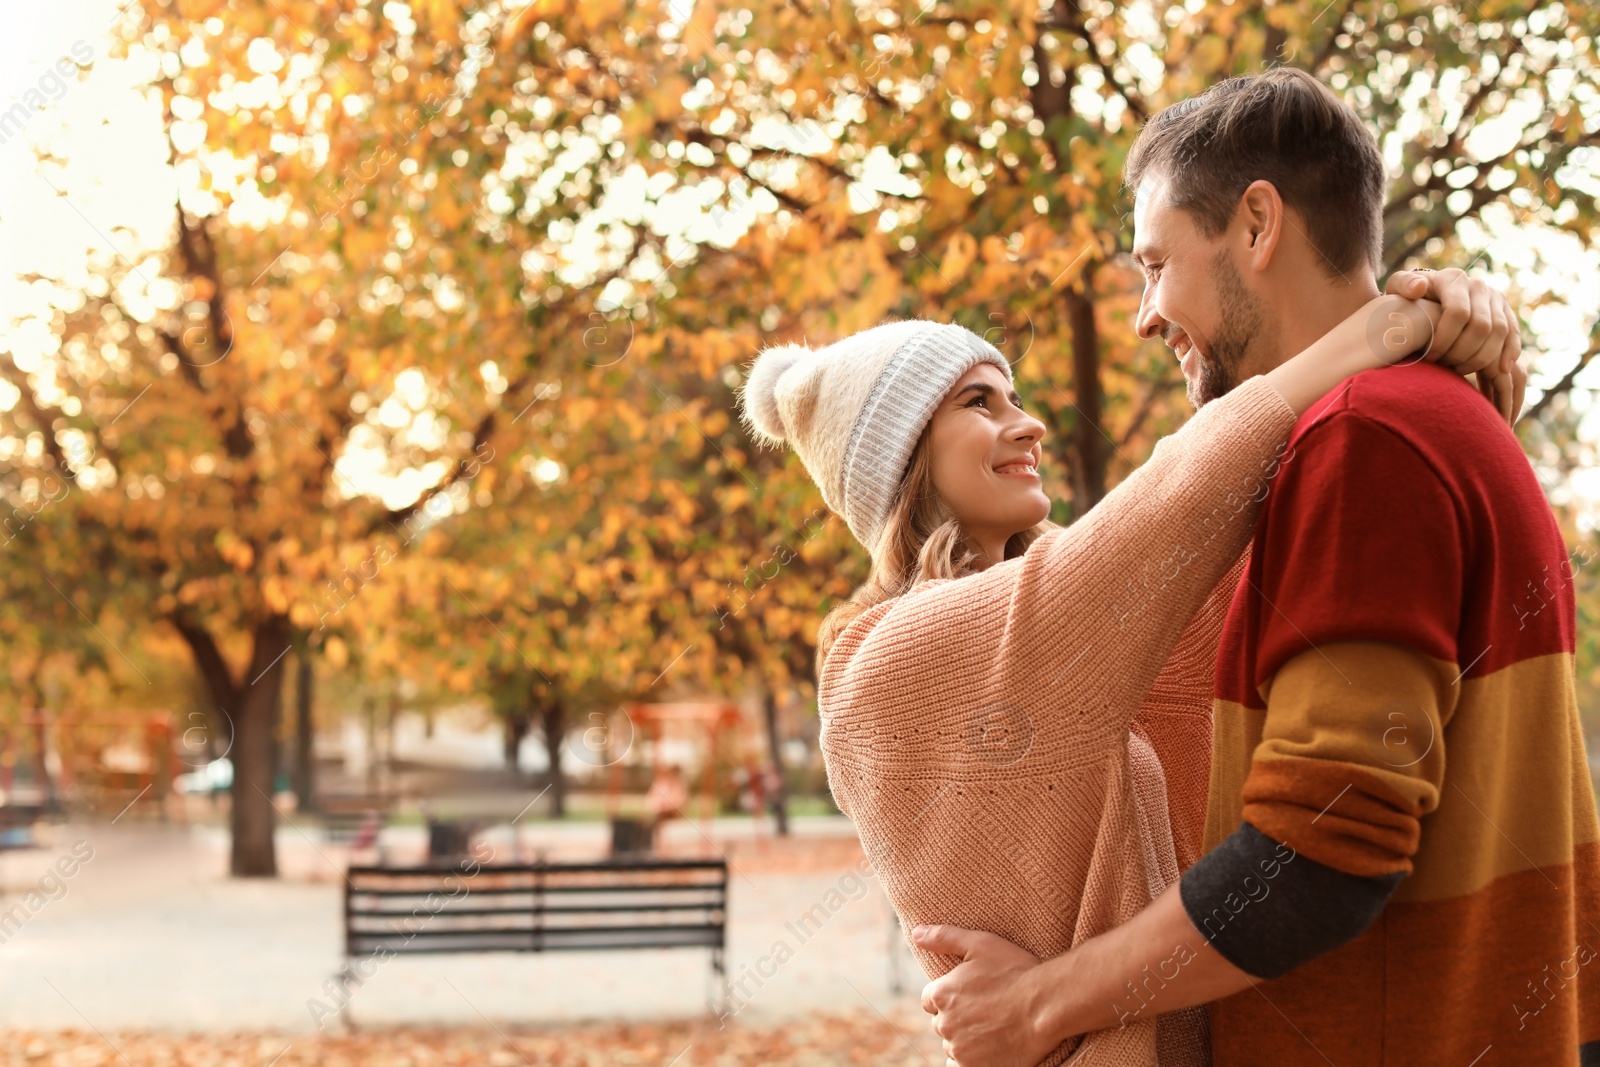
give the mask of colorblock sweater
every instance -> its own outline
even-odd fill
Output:
[[[1529,462],[1506,425],[1465,380],[1430,363],[1359,374],[1304,413],[1261,514],[1249,561],[1226,622],[1216,669],[1213,766],[1203,859],[1183,875],[1179,893],[1194,925],[1239,968],[1268,981],[1210,1006],[1216,1065],[1578,1065],[1600,1060],[1600,832],[1574,690],[1575,608],[1568,552]]]
[[[821,743],[833,796],[850,818],[906,930],[928,922],[993,931],[1041,957],[1053,956],[1134,916],[1195,857],[1202,814],[1206,715],[1219,613],[1201,610],[1242,552],[1296,415],[1270,382],[1256,377],[1203,409],[1081,520],[1038,538],[1024,555],[958,579],[934,580],[865,611],[838,636],[819,679]],[[1046,1062],[1154,1066],[1206,1063],[1203,1012],[1172,1013],[1157,1020],[1159,997],[1148,1003],[1130,990],[1119,1024],[1062,1046]],[[958,961],[911,947],[930,977],[947,973]]]

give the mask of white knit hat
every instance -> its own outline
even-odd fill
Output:
[[[787,442],[798,454],[831,509],[842,516],[858,541],[876,557],[877,543],[916,444],[942,398],[969,369],[987,360],[1012,378],[1010,365],[996,348],[963,326],[918,320],[881,324],[814,351],[800,343],[765,348],[753,363],[741,392],[742,420],[757,443],[777,448]]]

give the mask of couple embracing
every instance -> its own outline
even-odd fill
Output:
[[[1600,837],[1574,692],[1575,609],[1569,582],[1538,615],[1517,611],[1524,585],[1567,559],[1563,538],[1511,427],[1523,402],[1517,319],[1502,295],[1458,271],[1397,273],[1378,291],[1385,173],[1376,141],[1354,113],[1309,74],[1286,69],[1226,81],[1153,117],[1132,146],[1124,176],[1135,203],[1133,256],[1146,277],[1137,330],[1177,353],[1196,415],[1071,527],[1052,525],[1038,475],[1045,426],[1022,407],[1004,356],[965,328],[919,321],[886,323],[816,350],[785,344],[761,352],[741,392],[744,418],[758,442],[789,445],[873,560],[869,580],[823,621],[818,641],[819,710],[830,789],[851,819],[929,977],[922,1000],[954,1066],[1600,1064],[1600,980],[1586,968],[1600,937]]]

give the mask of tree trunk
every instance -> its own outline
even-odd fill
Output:
[[[1270,64],[1284,64],[1283,49],[1287,41],[1287,35],[1286,31],[1268,22],[1265,27],[1263,48],[1261,57],[1263,66]]]
[[[1051,58],[1051,52],[1045,48],[1042,38],[1033,46],[1033,57],[1038,70],[1038,78],[1031,90],[1031,103],[1037,117],[1048,127],[1055,118],[1069,118],[1072,112],[1071,95],[1075,85],[1075,66],[1070,63],[1058,66]],[[1077,3],[1072,0],[1057,0],[1052,6],[1051,21],[1063,26],[1072,24],[1079,16]],[[1060,85],[1056,84],[1056,77],[1060,77]]]
[[[777,720],[777,702],[775,693],[769,687],[764,694],[764,716],[774,778],[770,805],[775,819],[778,836],[788,836],[789,832],[785,776]]]
[[[514,773],[519,771],[518,755],[521,743],[528,733],[532,725],[533,713],[527,709],[514,710],[508,709],[503,718],[503,754],[506,767]]]
[[[173,614],[167,619],[185,640],[210,699],[211,707],[207,709],[207,720],[216,728],[207,733],[207,755],[218,758],[231,752],[235,734],[234,709],[239,699],[238,684],[214,640],[202,624],[182,614]]]
[[[312,812],[315,808],[313,700],[314,673],[310,649],[303,646],[297,653],[295,751],[293,784],[297,802],[296,810],[300,812]]]
[[[167,617],[188,645],[227,737],[226,753],[233,765],[230,823],[231,837],[230,873],[236,877],[276,877],[274,838],[275,812],[271,797],[283,672],[283,654],[290,644],[288,620],[278,615],[257,624],[252,635],[252,655],[243,680],[236,682],[208,629],[190,617],[175,615]]]
[[[1104,496],[1107,462],[1106,439],[1102,434],[1098,339],[1095,325],[1092,280],[1095,264],[1092,260],[1084,269],[1079,290],[1067,289],[1065,296],[1071,333],[1077,414],[1069,453],[1074,483],[1073,515],[1081,516]],[[1076,64],[1070,61],[1057,68],[1046,49],[1037,46],[1033,49],[1039,77],[1030,95],[1037,117],[1049,127],[1054,120],[1072,118],[1071,94],[1076,84]],[[1052,21],[1058,28],[1082,27],[1084,16],[1080,0],[1057,0],[1052,6]],[[1062,232],[1068,228],[1070,220],[1062,219]],[[1061,85],[1053,84],[1056,77],[1061,79]]]
[[[379,758],[377,735],[377,714],[375,697],[368,696],[364,702],[366,754],[365,783],[366,792],[370,795],[377,793],[377,769]]]
[[[39,672],[37,667],[29,677],[27,689],[32,701],[32,728],[34,744],[35,772],[43,788],[45,810],[52,814],[59,810],[58,784],[49,771],[49,731],[46,724],[46,712],[49,702],[43,691]]]
[[[35,770],[44,792],[44,807],[47,812],[53,814],[60,810],[60,801],[56,780],[49,772],[48,745],[48,733],[44,717],[44,705],[35,702],[33,725],[35,752]]]
[[[549,768],[548,775],[548,787],[551,800],[551,816],[562,819],[566,813],[566,785],[560,764],[561,750],[565,732],[564,705],[558,700],[550,700],[543,703],[540,718],[541,733],[545,744]]]
[[[390,793],[396,789],[395,750],[398,718],[401,710],[400,699],[397,688],[391,688],[389,693],[386,726],[384,733],[384,752],[382,782],[384,793]]]
[[[234,744],[230,754],[234,767],[231,813],[232,849],[230,871],[236,877],[276,877],[274,837],[276,811],[271,801],[275,727],[279,716],[283,674],[282,654],[289,644],[289,628],[284,617],[272,617],[255,627],[250,665],[233,714],[235,726]]]
[[[1081,283],[1083,291],[1067,290],[1066,295],[1072,338],[1073,370],[1078,416],[1074,432],[1073,447],[1077,455],[1077,471],[1079,483],[1075,488],[1074,512],[1081,517],[1104,497],[1108,459],[1106,438],[1102,424],[1102,394],[1100,378],[1100,357],[1093,299],[1093,264],[1085,268]]]

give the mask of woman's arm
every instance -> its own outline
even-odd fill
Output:
[[[1052,589],[1077,615],[1076,624],[1098,636],[1082,636],[1088,669],[1121,679],[1133,691],[1131,704],[1103,705],[1107,715],[1092,717],[1107,730],[1106,739],[1119,739],[1188,623],[1252,537],[1256,513],[1282,463],[1293,461],[1284,446],[1297,417],[1350,376],[1407,359],[1428,346],[1442,309],[1437,303],[1386,296],[1373,299],[1307,348],[1260,378],[1247,380],[1224,397],[1205,406],[1179,432],[1159,442],[1150,459],[1051,545],[1042,537],[1024,558],[1020,597]],[[1452,368],[1464,374],[1476,369],[1475,359],[1451,351],[1437,354],[1457,357]],[[1077,634],[1051,658],[1063,659],[1076,653]],[[1051,609],[1041,606],[1037,618],[1047,628]],[[1028,558],[1040,554],[1030,576]],[[1018,678],[1018,691],[1026,692],[1026,680]]]
[[[1346,377],[1400,358],[1429,342],[1427,309],[1400,297],[1372,301],[1305,351],[1267,375],[1249,379],[1217,401],[1206,404],[1180,431],[1159,441],[1151,457],[1075,524],[1042,536],[1024,555],[958,581],[898,599],[857,642],[842,638],[824,673],[824,688],[866,705],[917,700],[924,689],[943,706],[976,709],[1012,725],[1049,718],[1051,742],[1091,751],[1122,740],[1130,721],[1186,625],[1252,536],[1256,511],[1286,455],[1284,444],[1299,414]],[[960,732],[950,730],[938,747],[961,745]]]
[[[1247,380],[1221,399],[1207,404],[1177,433],[1161,440],[1148,460],[1074,525],[1041,538],[1020,561],[1007,630],[1016,634],[1023,661],[1063,663],[1084,649],[1083,659],[1057,680],[1056,691],[1068,706],[1088,703],[1094,712],[1082,719],[1107,742],[1118,740],[1190,620],[1251,539],[1257,510],[1286,456],[1284,443],[1308,400],[1296,407],[1267,376]],[[1013,693],[1039,693],[1038,681],[1019,675],[1011,680]],[[1303,388],[1321,372],[1305,368],[1288,385]],[[1070,637],[1053,649],[1043,638],[1049,632]]]
[[[950,766],[975,761],[1008,764],[1028,753],[1068,750],[1097,761],[1107,746],[1123,741],[1130,720],[1192,615],[1250,539],[1255,514],[1298,413],[1265,377],[1255,377],[1200,410],[1181,431],[1159,441],[1151,457],[1076,523],[1041,536],[1025,554],[969,576],[898,597],[841,634],[819,680],[823,707],[842,753],[870,744],[915,747],[915,760]],[[882,739],[873,708],[920,709],[948,720],[948,729],[905,729]],[[859,724],[864,733],[857,741],[845,736]],[[994,739],[1000,750],[979,750]],[[1005,737],[1020,739],[1012,752]]]

